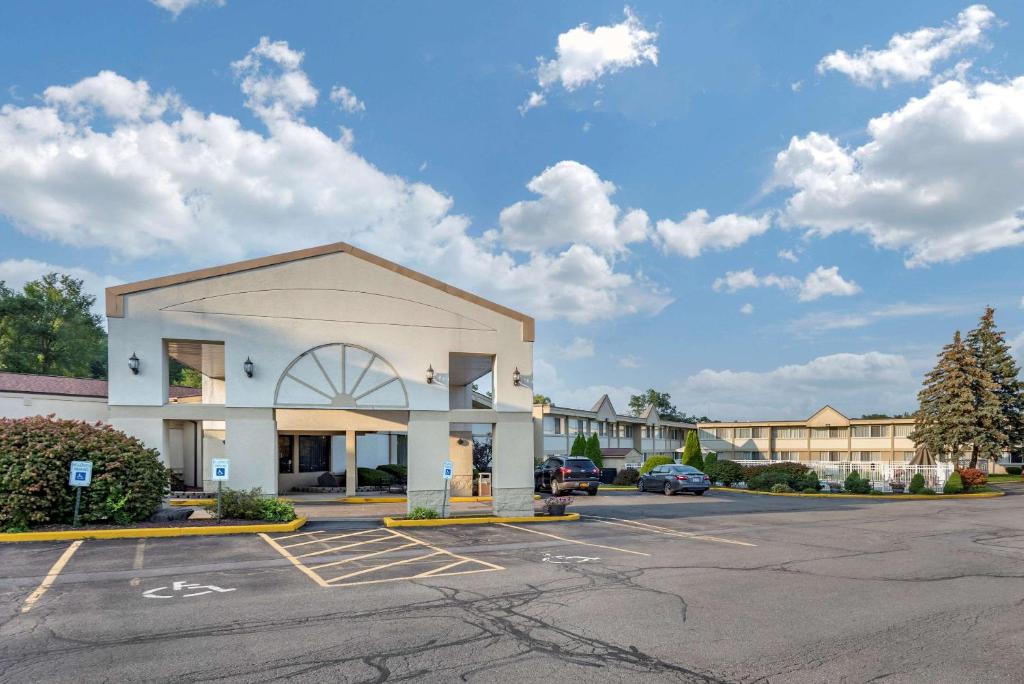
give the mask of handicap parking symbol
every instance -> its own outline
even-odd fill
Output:
[[[154,588],[143,592],[143,597],[149,599],[170,599],[179,596],[183,598],[193,597],[205,595],[214,592],[225,593],[235,591],[235,588],[224,588],[214,585],[203,585],[192,583],[185,581],[176,581],[171,585]],[[179,594],[173,593],[169,594],[161,593],[167,590],[174,592],[189,592]]]
[[[216,469],[216,475],[219,477],[224,477],[225,475],[225,471],[226,469],[222,467]]]
[[[74,473],[75,479],[77,481],[85,481],[86,477],[86,473],[81,471],[79,471]]]

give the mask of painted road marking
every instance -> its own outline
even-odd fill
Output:
[[[322,531],[307,533],[303,540],[287,545],[278,544],[278,540],[295,536],[289,535],[275,539],[265,534],[259,535],[296,567],[322,587],[347,587],[398,581],[421,579],[503,570],[502,566],[450,552],[403,533],[385,528],[375,528],[342,534]],[[328,578],[322,570],[347,566],[347,572]],[[436,567],[416,568],[410,573],[407,566],[419,564],[435,564],[439,561],[444,564]],[[356,539],[340,545],[331,542],[372,534],[372,538]],[[368,544],[386,544],[385,548],[364,552]],[[308,565],[309,560],[328,555],[323,563]],[[389,554],[414,555],[393,560]],[[301,546],[302,553],[294,554],[290,549]],[[325,548],[310,547],[310,544],[322,544]],[[330,559],[328,554],[335,554],[339,559]],[[402,573],[398,576],[392,575],[396,570]]]
[[[159,594],[158,592],[168,589],[175,592],[179,592],[188,589],[202,589],[206,590],[189,593],[181,594],[182,598],[201,596],[215,592],[225,593],[235,591],[235,588],[223,588],[213,585],[203,585],[191,583],[184,581],[176,581],[170,586],[163,586],[151,589],[143,592],[143,598],[160,599],[171,599],[177,597],[173,594],[169,595],[163,594]]]
[[[78,540],[71,543],[50,569],[49,573],[45,577],[40,584],[29,596],[25,601],[21,609],[22,614],[30,611],[35,604],[39,601],[56,579],[67,563],[77,550],[83,544],[82,540]]]
[[[138,539],[135,554],[133,561],[132,569],[137,571],[143,569],[144,565],[144,556],[146,544],[146,539]],[[136,587],[140,585],[141,581],[140,577],[135,577],[130,580],[130,586]]]
[[[515,525],[504,523],[497,523],[500,525],[567,542],[577,544],[617,551],[630,554],[645,556],[650,556],[651,554],[618,547],[610,546],[570,539],[544,532]]]
[[[632,520],[596,516],[587,514],[583,516],[605,524],[613,525],[688,539],[692,539],[751,547],[758,546],[752,543],[695,533],[686,532]]]
[[[588,562],[600,560],[600,557],[573,556],[557,555],[552,555],[549,553],[545,553],[541,561],[554,564],[580,564]]]

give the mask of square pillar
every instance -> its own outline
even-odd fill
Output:
[[[349,430],[345,432],[346,455],[346,496],[355,496],[357,493],[358,478],[357,461],[357,433],[353,430]]]
[[[446,412],[410,411],[408,426],[408,449],[407,460],[408,474],[407,497],[407,511],[419,506],[431,508],[440,512],[444,493],[444,481],[442,477],[442,465],[449,455],[449,420]]]
[[[494,424],[493,443],[492,476],[493,509],[495,516],[534,516],[533,463],[533,428],[531,414],[510,414]]]
[[[225,423],[225,457],[230,459],[230,480],[224,484],[233,489],[247,489],[258,487],[266,494],[277,495],[277,427],[272,408],[257,410],[247,410],[245,417],[228,417]]]

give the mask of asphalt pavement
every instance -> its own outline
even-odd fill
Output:
[[[910,501],[787,498],[713,492],[703,497],[621,493],[578,498],[572,509],[584,514],[581,522],[388,530],[364,521],[320,522],[291,534],[97,541],[0,545],[0,682],[269,681],[352,682],[415,681],[503,681],[952,682],[1019,681],[1024,597],[1024,495],[982,500]]]

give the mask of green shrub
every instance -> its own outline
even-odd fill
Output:
[[[779,482],[771,486],[770,492],[775,493],[789,493],[795,490],[787,484],[783,482]]]
[[[818,489],[809,487],[801,490],[802,493],[809,494],[813,494],[818,493]]]
[[[846,478],[844,484],[844,490],[850,493],[859,494],[870,494],[872,490],[871,483],[869,479],[865,477],[861,477],[857,471],[853,470]]]
[[[724,486],[729,487],[738,482],[742,481],[744,477],[744,468],[739,464],[727,459],[719,460],[716,459],[710,463],[705,463],[705,472],[709,477],[712,482],[720,482]]]
[[[707,473],[706,469],[719,461],[716,452],[709,452],[704,455],[704,472]]]
[[[647,458],[641,467],[639,472],[641,475],[645,474],[654,468],[662,465],[666,465],[674,463],[674,459],[670,456],[662,454],[656,454]]]
[[[575,456],[585,456],[586,452],[586,439],[582,433],[578,433],[573,442],[570,449],[570,455]]]
[[[53,523],[68,523],[72,521],[75,495],[73,489],[67,484],[71,460],[84,460],[93,462],[92,485],[82,490],[80,518],[84,522],[109,522],[127,524],[148,518],[161,504],[168,487],[169,475],[156,450],[148,448],[140,441],[106,425],[41,417],[0,420],[0,530],[23,531],[34,525]]]
[[[809,469],[800,479],[797,488],[804,492],[809,489],[815,492],[819,491],[821,487],[820,481],[815,471]]]
[[[768,463],[764,465],[750,466],[744,467],[744,478],[747,484],[748,488],[767,492],[774,485],[778,483],[784,483],[792,489],[802,489],[807,485],[804,479],[809,471],[807,466],[798,463],[786,462]]]
[[[682,463],[697,469],[703,471],[705,467],[696,431],[690,431],[687,436],[682,457]]]
[[[221,493],[221,517],[228,519],[257,520],[280,522],[288,522],[295,519],[296,515],[292,504],[263,494],[261,488],[255,488],[248,490],[237,490],[225,487]],[[215,503],[204,507],[212,513],[216,513],[217,505]]]
[[[928,487],[924,487],[916,493],[923,495],[936,495],[936,493],[934,489]]]
[[[603,467],[603,457],[601,451],[599,437],[595,431],[586,442],[586,446],[584,454],[589,459],[599,468]]]
[[[377,487],[390,485],[395,479],[393,475],[383,470],[361,467],[357,468],[357,478],[358,486]]]
[[[377,467],[377,470],[387,473],[393,477],[395,481],[403,482],[407,481],[407,466],[395,464],[384,464]]]
[[[419,506],[412,509],[406,518],[411,519],[435,519],[439,518],[439,513],[435,510],[428,507]]]
[[[1022,466],[1006,466],[1005,469],[1006,473],[1010,475],[1022,475]]]
[[[958,494],[964,492],[964,486],[963,481],[959,472],[953,472],[946,481],[943,487],[943,494]]]
[[[925,479],[922,473],[916,473],[911,480],[908,489],[909,493],[914,494],[922,493],[922,491],[925,487]]]
[[[275,522],[290,522],[296,518],[296,514],[292,503],[275,498],[264,498],[261,503],[261,519],[266,521]]]
[[[639,473],[636,469],[630,468],[617,471],[613,483],[614,485],[625,486],[631,486],[636,484],[639,479]]]

